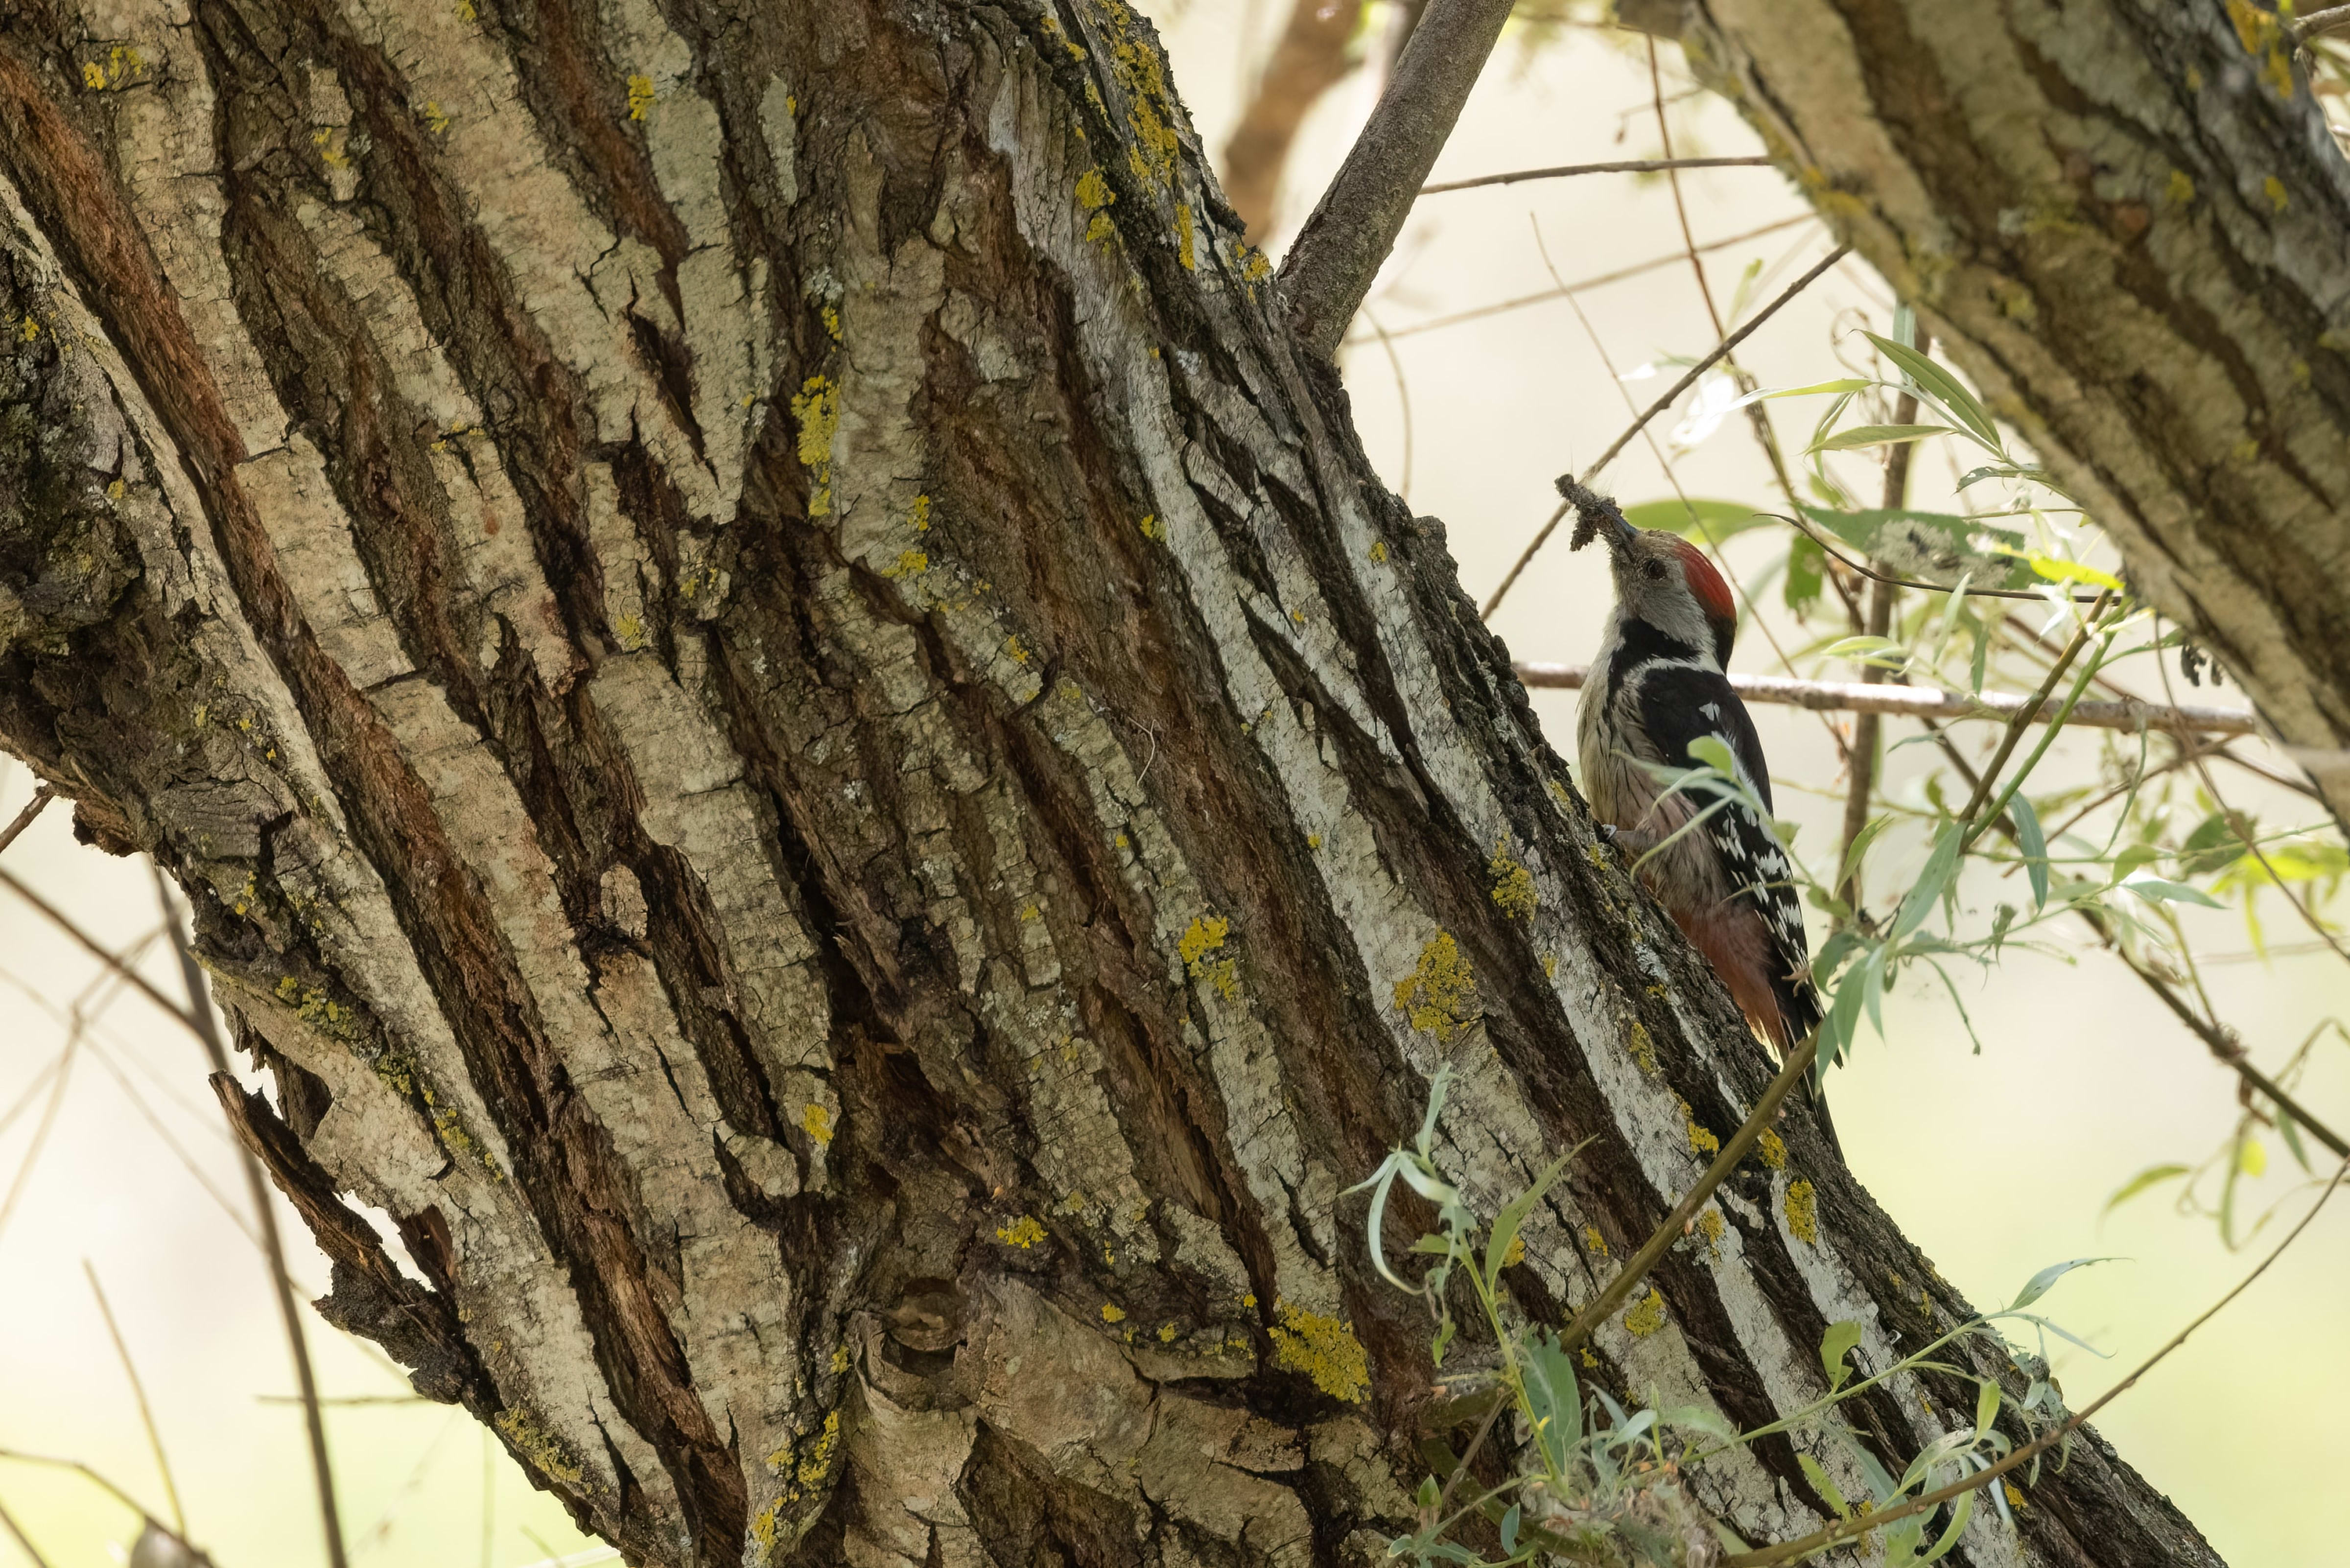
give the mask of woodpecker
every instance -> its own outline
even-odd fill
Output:
[[[1823,1007],[1810,974],[1807,938],[1790,863],[1769,826],[1745,801],[1692,788],[1672,793],[1650,768],[1687,769],[1705,765],[1690,743],[1710,735],[1728,748],[1741,781],[1767,810],[1773,802],[1767,768],[1752,720],[1723,673],[1736,629],[1737,611],[1728,585],[1701,551],[1675,534],[1633,527],[1614,503],[1565,478],[1558,487],[1578,513],[1571,549],[1602,537],[1610,554],[1617,599],[1578,706],[1578,749],[1583,786],[1606,835],[1638,868],[1638,877],[1721,977],[1751,1025],[1783,1057],[1821,1021]],[[1804,1086],[1832,1142],[1835,1137],[1807,1075]],[[1710,806],[1703,823],[1668,845],[1664,842]]]

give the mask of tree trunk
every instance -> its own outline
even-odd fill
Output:
[[[528,1471],[636,1563],[1367,1563],[1408,1520],[1419,1438],[1458,1414],[1430,1380],[1426,1311],[1369,1272],[1355,1181],[1416,1124],[1440,1064],[1459,1073],[1439,1152],[1486,1213],[1574,1140],[1597,1139],[1530,1222],[1515,1300],[1548,1320],[1586,1300],[1696,1178],[1771,1073],[1717,982],[1605,852],[1444,548],[1372,475],[1328,368],[1302,359],[1202,161],[1149,26],[1117,0],[962,7],[883,0],[727,9],[641,0],[99,0],[20,11],[0,43],[0,734],[76,801],[85,837],[159,856],[190,893],[222,997],[279,1095],[224,1098],[336,1264],[324,1311],[493,1425]],[[1591,1377],[1627,1397],[1706,1401],[1749,1427],[1818,1396],[1823,1328],[1857,1318],[1877,1366],[1969,1314],[1796,1116],[1592,1347]],[[2215,1561],[2170,1506],[2094,1441],[2033,1488],[2019,1545],[1980,1512],[1958,1562],[2127,1565]],[[1823,1519],[1796,1453],[1864,1490],[1840,1443],[1772,1438],[1698,1472],[1705,1500],[1753,1542]],[[1903,1375],[1846,1411],[1894,1468],[1972,1411],[1968,1384]]]
[[[1993,6],[1932,0],[1690,0],[1678,17],[1700,75],[1736,100],[1831,223],[1874,264],[2120,547],[2136,587],[2213,652],[2310,769],[2339,819],[2350,821],[2350,172],[2276,17],[2245,2],[2183,5],[2149,0],[2006,0]]]

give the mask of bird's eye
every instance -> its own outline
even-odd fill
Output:
[[[1646,576],[1652,580],[1661,581],[1666,576],[1665,566],[1660,561],[1651,560],[1645,563],[1643,568]]]

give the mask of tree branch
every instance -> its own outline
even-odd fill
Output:
[[[1977,695],[1925,687],[1818,681],[1732,672],[1728,679],[1743,701],[1821,710],[1950,721],[1975,719],[2011,722],[2032,701],[1998,692]],[[2178,734],[2257,735],[2257,716],[2249,710],[2196,706],[2168,707],[2132,700],[2077,702],[2067,718],[2067,724],[2124,731],[2158,730]],[[1579,690],[1588,677],[1586,666],[1523,661],[1513,666],[1521,681],[1529,688]],[[2048,714],[2036,714],[2032,722],[2044,722]]]
[[[1399,61],[1394,78],[1287,255],[1279,278],[1293,329],[1309,354],[1326,359],[1334,353],[1394,243],[1512,11],[1513,0],[1433,0]]]
[[[1605,173],[1648,173],[1690,169],[1732,167],[1770,167],[1772,161],[1764,156],[1724,156],[1608,161],[1528,170],[1422,186],[1419,193],[1422,196],[1537,180]]]

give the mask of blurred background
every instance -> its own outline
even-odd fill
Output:
[[[224,1568],[324,1563],[301,1409],[239,1168],[192,1036],[8,890],[0,889],[0,1451],[80,1460],[169,1522],[173,1506],[84,1263],[101,1282],[146,1392],[190,1534]],[[1905,979],[1829,1091],[1852,1167],[1882,1205],[1979,1308],[2002,1303],[2043,1264],[2088,1254],[2119,1259],[2068,1276],[2044,1307],[2112,1360],[2058,1343],[2049,1358],[2076,1409],[2214,1300],[2298,1212],[2308,1179],[2282,1147],[2240,1137],[2236,1081],[2116,960],[2054,928],[2043,951],[2013,948],[1995,968]],[[1661,177],[1604,173],[1424,197],[1342,356],[1367,448],[1414,510],[1443,520],[1468,592],[1482,602],[1555,506],[1554,476],[1586,465],[1692,359],[1825,254],[1834,243],[1776,171],[1741,166]],[[2341,1562],[2339,1496],[2349,1400],[2350,1203],[2330,1211],[2249,1295],[2104,1416],[2101,1430],[2239,1566]],[[1197,129],[1276,260],[1367,112],[1410,6],[1346,0],[1148,0]],[[396,1368],[304,1307],[352,1562],[368,1567],[600,1559],[463,1414],[411,1399]],[[1433,178],[1663,155],[1659,99],[1678,157],[1755,154],[1760,143],[1725,105],[1694,87],[1675,49],[1598,24],[1595,9],[1527,7],[1503,42]],[[2347,971],[2270,889],[2243,909],[2179,910],[2211,1007],[2272,1069],[2350,1002]],[[77,846],[59,807],[7,849],[5,866],[172,998],[181,983],[148,867]],[[1784,510],[1747,417],[1683,403],[1613,462],[1600,484],[1628,504],[1684,494]],[[1846,260],[1771,318],[1737,357],[1763,386],[1793,387],[1856,373],[1895,313],[1883,281]],[[0,1456],[0,1506],[56,1568],[121,1560],[139,1516],[79,1473]],[[1587,662],[1609,597],[1601,564],[1566,552],[1563,534],[1515,585],[1492,621],[1518,660]],[[1844,773],[1827,715],[1764,705],[1754,710],[1797,852],[1827,876],[1843,814]],[[1779,582],[1792,535],[1764,527],[1726,545],[1763,622],[1742,634],[1737,669],[1856,680],[1784,610]],[[2219,1158],[2236,1168],[2232,1241],[2167,1182],[2106,1216],[2107,1199],[2143,1169]],[[2337,1037],[2316,1047],[2299,1088],[2317,1114],[2350,1121],[2350,1053]],[[1887,794],[1917,799],[1941,759],[1902,720],[1887,722]],[[2312,802],[2234,770],[2226,803],[2277,828],[2320,820]],[[2110,778],[2110,745],[2068,732],[2035,778],[2034,792]],[[1871,850],[1870,887],[1895,890],[1923,857],[1923,835],[1898,825]],[[1966,456],[1921,446],[1911,501],[1949,510]],[[281,1204],[291,1272],[305,1300],[325,1292],[328,1266]],[[1762,403],[1790,452],[1806,445],[1817,400]],[[1535,694],[1554,746],[1573,753],[1573,691]],[[30,775],[0,759],[0,823],[29,800]],[[2166,700],[2151,658],[2113,670],[2139,697]],[[2016,895],[1979,869],[1960,889],[1970,910]],[[1882,453],[1860,452],[1840,472],[1865,494]],[[2057,552],[2113,566],[2089,529]],[[2241,705],[2241,691],[2206,687],[2179,700]],[[0,1566],[36,1561],[0,1528]],[[1977,754],[1996,732],[1971,723],[1958,737]],[[2290,773],[2281,755],[2250,742],[2244,756]],[[2279,1222],[2250,1237],[2265,1208],[2287,1198]],[[1686,254],[1700,246],[1711,307]]]

